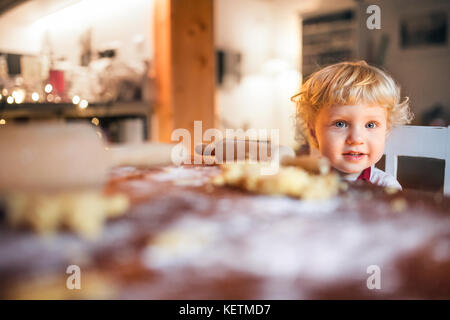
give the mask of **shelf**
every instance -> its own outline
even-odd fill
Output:
[[[343,23],[339,23],[333,22],[335,23],[328,23],[325,25],[317,26],[311,27],[313,26],[307,26],[309,27],[304,26],[302,31],[304,36],[315,36],[323,34],[327,34],[331,32],[340,32],[352,30],[355,30],[357,26],[355,22],[347,23],[349,22]]]
[[[306,77],[313,72],[326,65],[338,62],[352,59],[356,56],[357,42],[357,25],[353,11],[347,11],[324,15],[309,18],[303,20],[302,51],[303,58],[302,61],[302,73]]]
[[[151,113],[151,105],[147,102],[137,101],[135,102],[123,102],[110,105],[104,104],[95,104],[89,105],[86,109],[82,109],[70,103],[53,104],[43,103],[36,104],[28,103],[18,105],[16,104],[4,104],[0,105],[0,116],[7,119],[22,118],[27,118],[31,119],[38,118],[40,119],[45,118],[76,118],[99,117],[148,117]]]

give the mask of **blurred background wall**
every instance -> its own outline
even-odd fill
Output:
[[[450,47],[448,41],[445,45],[410,48],[405,49],[400,46],[400,26],[402,20],[420,19],[421,14],[429,12],[439,12],[444,13],[450,18],[450,1],[440,0],[378,0],[376,1],[365,1],[365,3],[376,4],[380,5],[382,25],[380,30],[367,30],[367,46],[365,56],[369,55],[369,50],[374,50],[379,45],[383,35],[388,36],[389,42],[383,67],[390,72],[400,84],[403,90],[403,95],[410,97],[413,110],[416,116],[413,124],[425,124],[422,118],[423,113],[430,110],[433,106],[439,104],[450,110]],[[447,35],[449,34],[448,23],[447,24]]]

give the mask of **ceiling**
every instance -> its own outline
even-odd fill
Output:
[[[1,1],[0,2],[0,15],[20,4],[30,0],[3,0]]]
[[[8,15],[10,19],[14,20],[16,24],[22,24],[26,25],[52,13],[79,2],[82,0],[0,0],[0,16]]]

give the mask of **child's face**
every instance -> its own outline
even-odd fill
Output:
[[[333,106],[320,109],[316,119],[315,127],[312,133],[316,137],[321,154],[329,159],[332,167],[344,173],[357,173],[377,162],[382,156],[384,152],[385,142],[387,131],[387,112],[385,108],[378,106],[370,106],[362,104],[360,105]]]

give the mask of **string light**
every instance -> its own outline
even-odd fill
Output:
[[[39,94],[37,92],[33,92],[31,97],[34,102],[37,102],[39,99]]]
[[[99,124],[99,119],[95,117],[93,119],[92,117],[91,123],[92,123],[96,126],[100,125]]]
[[[53,89],[53,86],[51,84],[47,84],[44,89],[46,93],[50,93]]]
[[[80,108],[82,109],[86,109],[88,106],[88,101],[86,100],[81,100],[81,101],[79,105]]]
[[[23,102],[25,98],[25,91],[23,90],[15,90],[12,92],[12,96],[17,104],[19,104]]]
[[[80,98],[79,96],[75,95],[72,99],[72,103],[76,105],[77,104],[79,103],[81,99]]]
[[[0,118],[0,125],[5,125],[6,124],[6,120],[2,118],[1,120]]]
[[[12,96],[8,96],[7,101],[8,104],[12,104],[14,102],[14,98]]]

